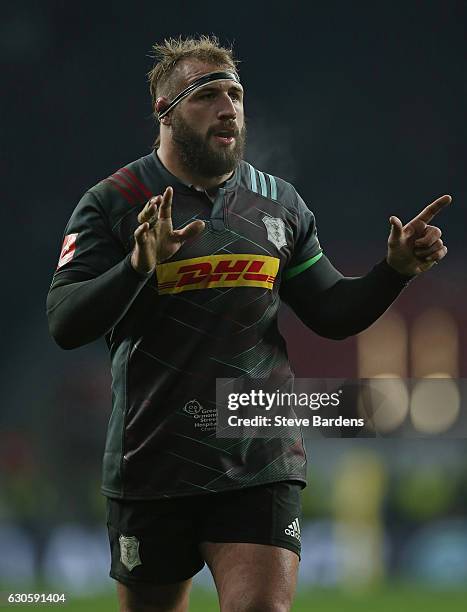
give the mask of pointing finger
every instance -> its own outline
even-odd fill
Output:
[[[412,221],[419,220],[428,223],[432,220],[434,216],[440,212],[441,210],[452,202],[452,197],[449,195],[443,195],[424,208]]]

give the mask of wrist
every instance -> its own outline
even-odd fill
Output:
[[[137,263],[136,260],[135,252],[133,251],[129,258],[129,263],[131,267],[136,273],[142,277],[148,277],[153,274],[154,270],[155,270],[155,266],[151,268],[144,267]]]
[[[417,274],[410,273],[406,271],[403,271],[392,262],[388,256],[381,262],[383,265],[383,267],[395,277],[399,277],[403,281],[407,281],[413,278]]]

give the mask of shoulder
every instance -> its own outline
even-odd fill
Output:
[[[139,210],[153,194],[150,187],[151,180],[150,171],[154,171],[149,165],[150,154],[131,162],[120,168],[104,178],[87,191],[84,198],[93,200],[103,215],[115,221],[132,210]]]
[[[274,201],[280,204],[290,212],[298,214],[299,204],[300,199],[294,186],[289,182],[281,178],[257,168],[247,161],[243,160],[240,164],[240,183],[245,189]]]

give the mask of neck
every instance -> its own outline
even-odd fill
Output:
[[[183,166],[174,148],[166,143],[161,143],[157,153],[159,159],[169,172],[185,183],[192,185],[196,189],[202,191],[212,189],[223,183],[231,177],[234,172],[230,172],[222,176],[208,177],[198,175]]]

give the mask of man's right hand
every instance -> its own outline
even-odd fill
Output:
[[[180,230],[173,230],[171,212],[173,193],[172,187],[167,187],[164,193],[150,199],[137,217],[140,224],[134,232],[135,244],[131,257],[131,265],[137,271],[144,274],[154,271],[156,265],[165,261],[174,255],[180,248],[185,241],[195,237],[203,231],[205,224],[202,220],[193,221]]]

